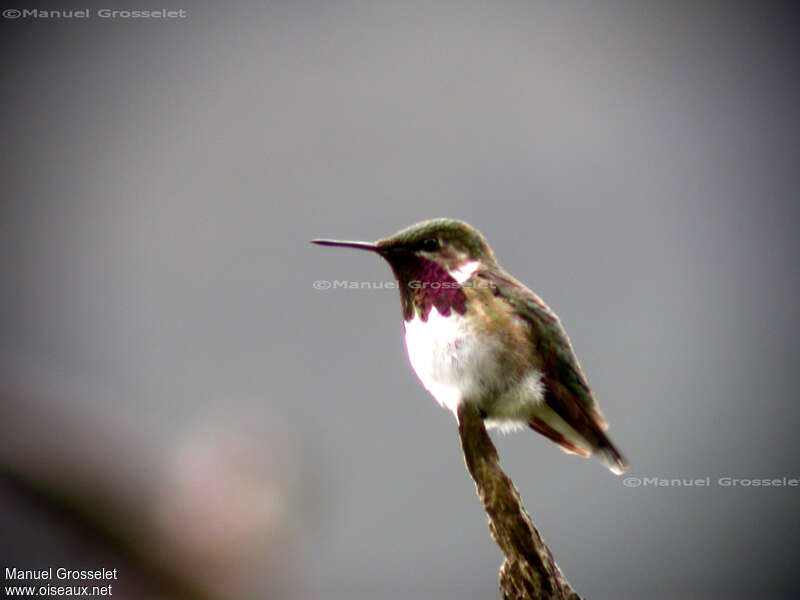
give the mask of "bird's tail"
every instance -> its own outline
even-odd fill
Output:
[[[604,433],[601,431],[598,436],[599,440],[593,452],[601,461],[606,466],[616,475],[621,475],[629,466],[628,462]]]
[[[578,455],[587,458],[593,454],[615,474],[619,475],[628,468],[629,463],[610,440],[603,430],[603,423],[589,416],[583,411],[576,411],[569,422],[549,407],[543,406],[530,419],[528,423],[531,428],[555,442],[565,452]]]

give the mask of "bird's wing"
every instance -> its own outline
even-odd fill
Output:
[[[569,423],[574,424],[589,422],[601,431],[607,428],[606,422],[596,403],[567,335],[558,317],[544,302],[541,298],[514,278],[500,269],[488,269],[477,272],[475,276],[487,281],[495,294],[506,300],[521,318],[528,322],[531,328],[531,340],[542,360],[543,373],[546,390],[545,401]]]

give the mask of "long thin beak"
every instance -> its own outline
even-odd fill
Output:
[[[352,248],[377,252],[379,247],[375,243],[358,241],[346,241],[322,239],[315,239],[310,241],[315,244],[326,246],[331,246]]]

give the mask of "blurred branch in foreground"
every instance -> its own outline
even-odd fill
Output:
[[[119,598],[158,597],[215,600],[219,599],[296,597],[302,579],[295,565],[303,563],[300,549],[305,497],[316,498],[301,475],[309,471],[285,422],[277,420],[252,426],[208,412],[188,425],[148,426],[134,398],[106,403],[117,408],[104,411],[102,392],[39,372],[26,376],[0,365],[0,419],[4,431],[0,438],[0,505],[11,514],[4,514],[0,526],[7,561],[20,569],[59,567],[61,560],[76,568],[119,567],[114,596]],[[28,520],[43,524],[39,535],[22,526]],[[54,536],[65,542],[56,548],[50,541]],[[91,547],[91,559],[80,548]]]
[[[580,596],[572,589],[524,508],[517,490],[511,480],[500,467],[497,451],[486,431],[479,410],[468,404],[462,404],[458,410],[459,432],[466,465],[476,484],[478,494],[489,518],[489,531],[506,557],[500,571],[500,589],[504,600],[537,600],[554,599],[581,600]]]

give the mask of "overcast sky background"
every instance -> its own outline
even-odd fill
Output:
[[[711,488],[628,488],[598,463],[568,456],[534,433],[495,437],[502,461],[572,586],[589,598],[789,598],[798,595],[799,488],[751,489],[718,487],[717,477],[800,477],[798,384],[800,314],[797,31],[789,11],[757,3],[529,2],[288,2],[184,5],[185,19],[2,19],[2,155],[0,349],[6,363],[68,378],[92,390],[69,409],[111,416],[168,443],[225,414],[248,422],[281,422],[312,459],[318,512],[303,538],[309,557],[302,598],[495,598],[500,559],[461,457],[454,418],[435,404],[410,371],[403,347],[399,301],[394,290],[314,290],[314,280],[390,281],[390,270],[374,256],[307,244],[314,236],[374,240],[422,219],[443,216],[465,219],[485,233],[503,266],[541,295],[562,318],[618,445],[631,461],[631,477],[712,478]]]

